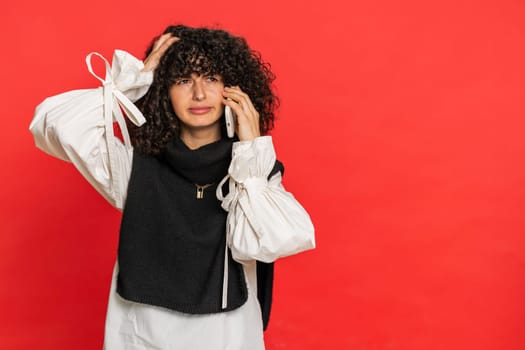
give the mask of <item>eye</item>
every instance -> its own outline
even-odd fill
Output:
[[[221,81],[221,77],[217,75],[211,75],[206,77],[206,81],[211,82],[219,82]]]
[[[181,85],[188,84],[190,81],[190,79],[186,78],[180,78],[176,80],[175,81],[174,85]]]

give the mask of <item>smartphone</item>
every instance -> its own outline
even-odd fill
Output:
[[[236,116],[234,111],[229,106],[225,106],[225,120],[227,135],[229,138],[233,138],[235,133],[235,120]]]

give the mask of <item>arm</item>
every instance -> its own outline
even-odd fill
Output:
[[[282,174],[278,172],[268,180],[276,160],[273,144],[270,136],[264,136],[248,141],[234,143],[232,161],[229,169],[230,185],[229,193],[226,197],[218,196],[222,201],[223,208],[228,211],[227,228],[228,243],[231,249],[233,257],[238,261],[250,260],[254,259],[265,262],[272,262],[279,258],[315,247],[314,228],[309,216],[292,194],[286,191],[281,183]]]
[[[45,152],[63,160],[72,162],[93,187],[113,205],[119,209],[123,209],[132,162],[132,148],[128,140],[125,145],[117,138],[113,136],[113,124],[111,119],[105,120],[102,93],[97,89],[73,91],[49,98],[37,107],[30,129],[34,136],[36,145]],[[114,87],[134,102],[146,93],[153,80],[153,72],[165,51],[178,39],[169,34],[160,36],[149,55],[144,62],[121,50],[116,50],[113,59],[111,73]],[[126,128],[125,122],[118,122],[122,129]],[[117,106],[113,111],[120,115],[120,110]],[[122,130],[126,141],[127,130]]]
[[[270,175],[276,163],[276,156],[270,136],[260,137],[259,114],[252,104],[250,97],[238,87],[224,87],[224,104],[231,107],[237,115],[236,133],[241,141],[234,143],[229,171],[229,192],[226,197],[221,196],[222,186],[218,186],[217,196],[222,202],[222,207],[229,212],[227,220],[227,240],[234,258],[238,261],[255,259],[264,262],[272,262],[278,258],[315,248],[314,228],[309,216],[293,195],[285,190],[281,183],[282,172]]]
[[[123,144],[119,139],[113,136],[113,132],[108,132],[104,118],[102,93],[100,89],[85,89],[72,91],[48,98],[37,107],[30,128],[35,140],[36,146],[47,153],[63,160],[71,162],[94,188],[115,207],[122,209],[127,189],[127,185],[131,169],[132,153],[132,148]],[[113,62],[113,77],[116,85],[132,97],[138,98],[147,91],[152,79],[152,73],[139,73],[143,66],[142,62],[122,51],[116,51]],[[108,149],[112,149],[114,162],[110,164]]]

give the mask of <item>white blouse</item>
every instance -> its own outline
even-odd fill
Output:
[[[118,260],[115,265],[110,291],[105,330],[104,349],[109,350],[167,349],[172,350],[204,349],[253,350],[264,349],[261,313],[257,298],[256,260],[271,262],[280,257],[315,247],[314,228],[308,215],[294,197],[282,187],[280,172],[267,180],[276,158],[271,136],[262,136],[250,142],[234,142],[228,174],[223,181],[229,181],[229,193],[225,198],[219,190],[216,195],[228,212],[227,227],[227,242],[234,258],[243,264],[249,294],[247,302],[239,308],[229,312],[201,315],[186,314],[160,307],[128,301],[116,294],[116,279],[118,272]],[[45,101],[37,108],[30,128],[37,146],[47,153],[72,163],[99,193],[118,209],[122,210],[125,202],[133,155],[133,149],[108,132],[100,105],[101,98],[93,95],[92,90],[75,90],[66,94],[82,99],[82,106],[93,106],[93,113],[74,113],[62,111],[60,104],[54,106],[51,113]],[[118,50],[114,54],[111,71],[114,86],[132,101],[136,101],[146,93],[152,81],[152,72],[139,72],[144,67],[142,62],[126,52]],[[108,148],[113,152],[110,158]]]

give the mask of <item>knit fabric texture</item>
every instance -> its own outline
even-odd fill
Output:
[[[226,174],[231,158],[232,141],[223,139],[192,151],[176,136],[161,156],[155,157],[134,153],[132,171],[128,189],[127,199],[122,218],[118,251],[119,269],[117,292],[124,298],[132,301],[165,307],[185,313],[196,314],[216,313],[236,309],[247,301],[247,289],[242,266],[229,256],[228,303],[224,310],[221,305],[225,247],[226,214],[215,195],[216,186]],[[197,185],[206,185],[201,198],[197,198]]]

